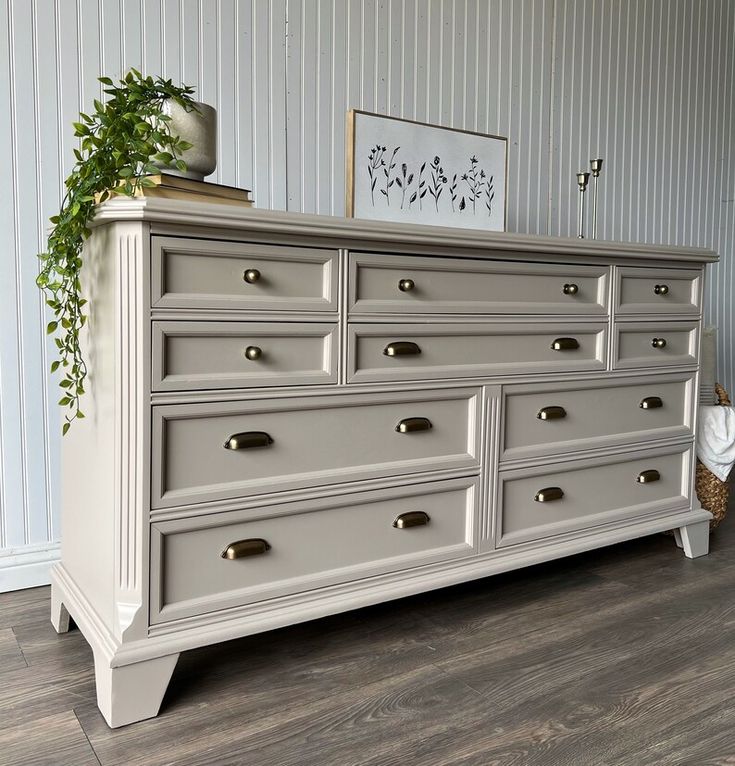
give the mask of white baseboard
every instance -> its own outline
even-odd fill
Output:
[[[60,543],[56,543],[47,543],[0,551],[0,592],[4,592],[47,585],[50,583],[50,567],[60,559]]]

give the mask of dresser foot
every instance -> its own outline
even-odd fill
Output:
[[[52,583],[51,590],[51,607],[50,620],[56,632],[61,634],[69,631],[70,627],[70,615],[63,603],[57,586]]]
[[[157,716],[166,690],[179,656],[178,653],[119,667],[110,667],[109,661],[99,653],[95,651],[95,669],[98,706],[109,727],[114,728]]]
[[[702,521],[678,528],[674,532],[675,539],[677,546],[683,549],[686,556],[690,558],[696,558],[702,556],[707,555],[709,550],[709,544],[710,526],[709,521]]]

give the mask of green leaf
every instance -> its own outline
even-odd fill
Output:
[[[70,422],[66,422],[63,424],[62,431],[62,436],[66,435],[70,428],[71,424]]]
[[[173,99],[188,111],[195,109],[192,97],[193,89],[187,85],[178,86],[160,77],[144,76],[136,69],[130,69],[116,85],[111,78],[101,75],[98,79],[108,100],[91,99],[94,111],[90,114],[80,111],[79,120],[73,123],[74,134],[80,139],[78,147],[73,147],[74,167],[64,182],[65,195],[59,212],[50,219],[51,230],[45,252],[38,255],[41,267],[36,279],[38,287],[45,293],[45,302],[54,313],[55,319],[47,324],[47,332],[53,335],[58,357],[50,363],[51,374],[64,370],[64,377],[60,384],[65,393],[58,403],[69,408],[64,429],[65,434],[75,418],[85,417],[79,408],[79,398],[86,392],[83,385],[87,370],[80,345],[80,331],[87,321],[87,315],[81,312],[87,301],[81,295],[80,273],[83,262],[83,243],[91,235],[90,222],[95,214],[94,200],[108,200],[111,188],[132,196],[138,187],[154,184],[144,175],[161,172],[153,163],[173,164],[183,172],[187,165],[175,155],[189,148],[189,144],[170,134],[170,117],[161,113],[166,98]]]

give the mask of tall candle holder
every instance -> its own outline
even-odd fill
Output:
[[[593,181],[592,220],[592,238],[597,239],[597,220],[598,198],[598,181],[601,171],[603,163],[603,159],[598,159],[590,160],[590,164],[592,173]]]
[[[577,172],[577,181],[579,189],[578,231],[578,238],[584,238],[584,219],[585,197],[585,192],[589,181],[590,173],[588,172]]]

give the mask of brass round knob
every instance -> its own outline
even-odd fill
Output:
[[[262,355],[262,349],[257,346],[248,346],[245,350],[244,354],[247,359],[253,361],[260,359]]]
[[[663,338],[653,338],[652,341],[652,346],[655,348],[662,349],[666,347],[667,343],[665,339]]]
[[[665,284],[658,284],[654,286],[654,293],[657,295],[667,295],[669,292],[669,286]]]
[[[399,280],[398,287],[400,291],[404,292],[408,292],[413,290],[415,286],[415,282],[411,279],[407,278]]]
[[[261,277],[261,272],[257,269],[248,269],[244,272],[243,277],[244,281],[249,284],[253,284],[259,281]]]
[[[563,293],[566,295],[575,295],[579,292],[579,288],[577,284],[571,283],[567,283],[569,284],[564,284],[563,289]]]

